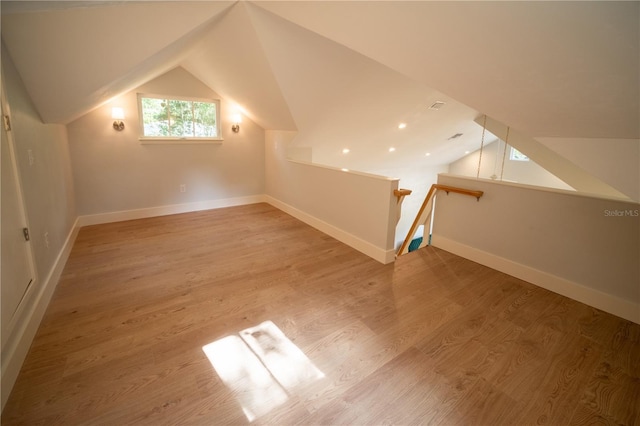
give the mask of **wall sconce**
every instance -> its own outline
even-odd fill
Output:
[[[123,108],[119,107],[113,107],[112,110],[112,119],[114,119],[113,125],[114,129],[118,131],[122,131],[125,127],[123,121],[124,117],[124,113]]]
[[[240,129],[240,124],[242,120],[242,118],[240,113],[237,113],[232,116],[232,120],[234,124],[232,126],[232,131],[236,133],[238,133]]]

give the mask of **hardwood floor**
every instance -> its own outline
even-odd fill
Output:
[[[94,424],[99,425],[156,424],[187,425],[243,424],[329,424],[558,425],[575,424],[640,424],[640,326],[435,248],[425,248],[399,258],[395,264],[382,265],[268,205],[255,205],[86,227],[79,234],[65,270],[2,416],[2,425]],[[212,364],[202,348],[214,342],[218,360]],[[245,330],[271,321],[289,340],[265,328]],[[243,347],[251,338],[259,349]],[[293,384],[287,385],[281,374],[289,374]]]

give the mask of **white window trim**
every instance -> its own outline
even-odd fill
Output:
[[[218,99],[178,96],[174,96],[145,93],[137,93],[138,120],[139,132],[139,136],[138,140],[143,144],[221,144],[224,140],[222,133],[222,124],[220,120],[221,116],[220,109],[220,100]],[[218,132],[218,136],[214,138],[212,137],[172,137],[144,136],[144,129],[142,105],[141,98],[148,98],[189,101],[213,103],[216,104],[216,124]]]

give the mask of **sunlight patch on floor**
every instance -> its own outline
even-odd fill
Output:
[[[292,343],[272,321],[267,321],[256,326],[240,331],[239,336],[228,336],[206,345],[202,348],[221,380],[233,391],[248,420],[252,421],[287,401],[288,395],[294,388],[321,379],[324,375],[306,356],[296,345]]]

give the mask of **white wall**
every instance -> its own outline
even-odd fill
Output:
[[[630,199],[630,197],[603,179],[600,173],[594,173],[591,168],[587,169],[584,167],[585,163],[581,161],[577,162],[572,158],[551,149],[545,144],[534,138],[522,133],[517,129],[509,127],[490,117],[476,117],[476,123],[486,125],[486,129],[499,138],[506,141],[548,171],[569,185],[577,191],[598,196]],[[606,151],[600,143],[596,143],[592,148],[592,152],[589,154],[599,158],[595,162],[601,161],[605,164],[613,165],[608,158],[610,153]],[[637,167],[624,171],[625,179],[633,179],[637,174]],[[627,151],[626,155],[633,156],[633,151]],[[636,165],[639,160],[636,154]],[[602,170],[601,166],[595,168]]]
[[[371,170],[372,173],[390,177],[399,178],[399,188],[405,189],[409,189],[413,192],[404,198],[400,220],[397,225],[394,245],[397,250],[406,237],[415,218],[432,184],[437,183],[437,178],[439,173],[443,173],[447,171],[447,165],[442,166],[414,167],[385,169],[381,168]]]
[[[389,178],[361,173],[347,172],[334,168],[287,160],[287,149],[296,132],[267,131],[265,159],[266,167],[266,187],[267,201],[286,212],[383,263],[391,263],[395,257],[393,248],[396,222],[395,198],[393,190],[398,188],[398,180]]]
[[[553,151],[569,159],[577,165],[618,190],[636,202],[640,202],[640,139],[567,138],[535,138],[541,143]]]
[[[221,99],[221,127],[224,140],[221,144],[191,144],[149,145],[140,143],[136,92],[146,93],[220,99],[218,95],[182,68],[177,68],[111,101],[69,124],[68,131],[79,215],[96,215],[115,212],[154,208],[159,206],[180,205],[216,200],[230,200],[264,194],[264,130],[244,116],[239,133],[232,133],[230,119],[234,106]],[[125,112],[125,128],[121,133],[112,129],[111,106],[122,106]],[[186,184],[186,193],[180,192],[180,184]]]
[[[36,280],[22,302],[23,308],[7,343],[2,349],[2,406],[4,406],[59,277],[75,237],[74,226],[76,218],[74,192],[66,129],[61,125],[49,125],[43,124],[4,46],[2,50],[2,71],[8,103],[11,111],[12,131],[28,220],[36,270]],[[29,163],[29,149],[32,153],[33,164]],[[48,247],[45,243],[45,233],[48,233]],[[3,269],[12,266],[2,264]]]
[[[433,245],[486,265],[619,316],[640,323],[640,269],[637,264],[640,257],[640,204],[613,199],[599,198],[561,190],[546,190],[534,187],[440,174],[438,182],[442,184],[484,191],[484,196],[479,200],[454,194],[438,196],[434,226]]]
[[[513,182],[546,187],[562,189],[573,190],[573,188],[540,166],[532,160],[528,161],[515,161],[509,159],[510,151],[510,146],[507,145],[506,157],[504,161],[504,172],[502,169],[503,156],[505,147],[505,143],[499,140],[486,145],[483,149],[480,176],[482,178],[488,179],[494,174],[499,177],[503,172],[503,180]],[[480,151],[478,150],[469,154],[450,164],[448,172],[456,175],[473,177],[477,176]]]

